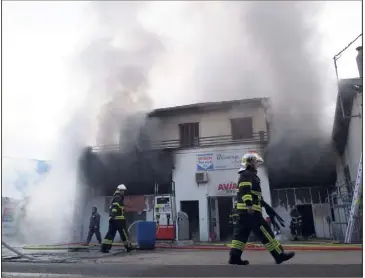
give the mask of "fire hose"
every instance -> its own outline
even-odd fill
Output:
[[[39,245],[37,246],[24,246],[23,249],[34,250],[60,250],[67,249],[67,247],[63,246],[53,246]],[[2,241],[2,245],[9,250],[16,254],[19,258],[23,258],[34,261],[34,260],[38,260],[36,258],[29,256],[25,254],[14,248],[8,244],[6,242]],[[135,221],[129,226],[127,230],[129,235],[134,225],[139,222],[145,222],[142,220],[138,220],[136,221]],[[159,226],[157,222],[156,224],[156,234],[157,234],[159,230]],[[85,246],[84,248],[86,249],[89,248]]]
[[[65,262],[70,259],[73,259],[71,258],[60,259],[56,260],[52,259],[47,259],[43,260],[35,258],[36,257],[29,256],[19,251],[12,247],[8,244],[2,240],[1,243],[5,248],[15,253],[18,257],[15,258],[21,258],[29,260],[32,262],[41,263],[61,263]]]

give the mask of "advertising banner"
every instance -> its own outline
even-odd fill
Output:
[[[214,166],[213,166],[215,170],[221,170],[238,169],[240,168],[241,160],[242,156],[237,154],[237,152],[226,152],[224,153],[216,153],[214,157]]]
[[[197,171],[209,171],[224,170],[228,170],[239,169],[241,166],[241,159],[243,154],[247,152],[255,152],[255,149],[247,149],[245,150],[237,150],[223,151],[211,153],[199,154],[197,156]]]
[[[232,182],[220,183],[219,183],[213,186],[213,190],[215,191],[215,194],[212,192],[214,196],[235,196],[237,193],[237,186],[236,182],[234,182],[230,181]]]

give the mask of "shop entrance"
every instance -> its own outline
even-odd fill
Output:
[[[181,209],[181,211],[185,212],[188,216],[189,220],[189,239],[199,241],[200,236],[199,233],[200,230],[199,225],[199,201],[181,201],[180,205]]]
[[[313,212],[312,205],[310,204],[306,204],[302,205],[297,205],[297,208],[302,217],[303,224],[302,231],[303,236],[308,238],[311,237],[315,236],[315,230]]]
[[[208,197],[209,210],[210,232],[210,237],[212,241],[228,241],[232,239],[233,229],[231,225],[229,225],[229,217],[233,207],[233,197],[229,196],[222,196],[218,197]]]
[[[220,236],[220,241],[227,241],[232,239],[232,235],[233,231],[231,226],[229,224],[229,217],[233,207],[233,201],[232,197],[218,197],[218,208],[219,220],[220,228],[219,226]]]

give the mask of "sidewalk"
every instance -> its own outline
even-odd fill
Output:
[[[285,250],[298,251],[362,251],[362,244],[352,244],[326,243],[316,243],[307,241],[303,242],[290,242],[282,244]],[[156,242],[156,248],[167,249],[174,249],[197,250],[230,250],[230,244],[226,243],[217,243],[201,242],[195,243],[191,241],[181,241],[179,242]],[[70,244],[50,245],[32,245],[23,247],[24,250],[54,250],[77,249],[86,249],[90,247],[98,246],[98,244],[90,244],[90,246],[84,246],[83,243],[68,243]],[[266,250],[261,243],[250,242],[246,244],[245,250],[259,251]],[[119,242],[115,242],[112,246],[118,246],[123,247],[123,244]]]

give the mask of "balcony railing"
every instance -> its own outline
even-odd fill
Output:
[[[180,139],[155,141],[150,144],[150,149],[154,150],[159,149],[180,149],[193,148],[215,146],[230,145],[234,145],[254,143],[259,143],[266,144],[268,141],[268,136],[267,132],[259,132],[257,133],[253,133],[251,137],[240,139],[232,139],[232,135],[211,136],[207,137],[201,137],[193,139],[188,142],[181,141]],[[119,145],[106,145],[104,146],[96,146],[92,148],[94,152],[107,151],[119,151]]]

